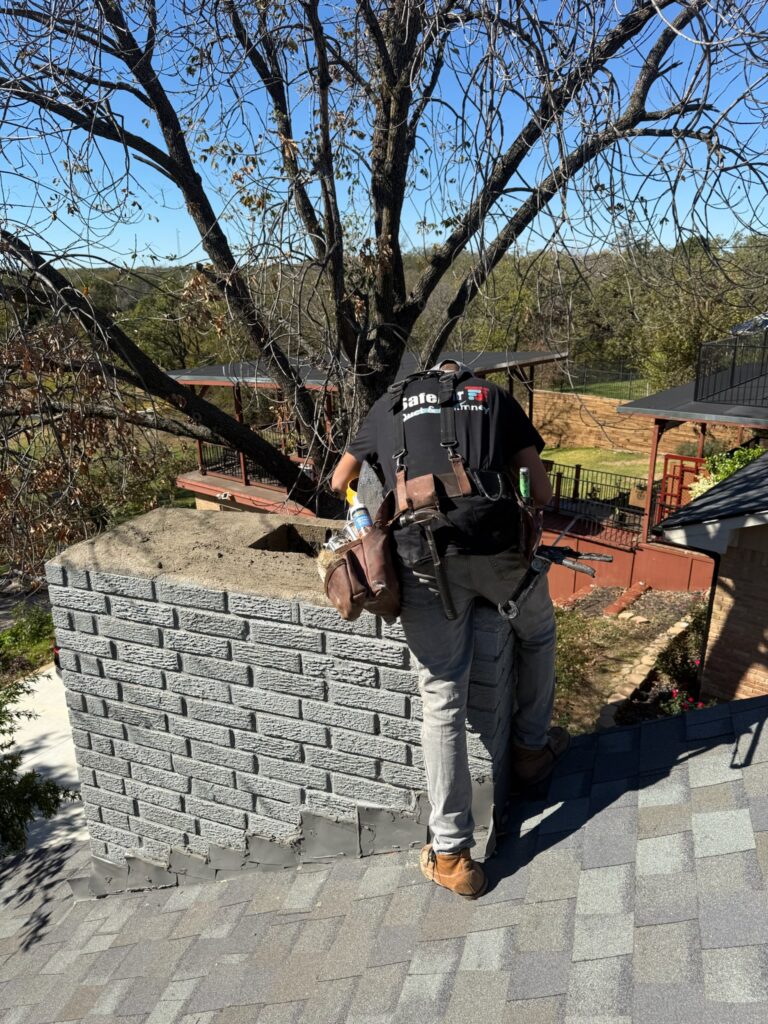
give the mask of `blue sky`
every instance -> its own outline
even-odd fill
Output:
[[[195,228],[174,185],[141,163],[132,163],[134,195],[100,193],[101,201],[122,203],[123,223],[114,224],[110,217],[91,213],[87,234],[79,218],[68,213],[60,198],[64,147],[55,145],[50,135],[37,142],[15,142],[13,131],[5,124],[0,197],[13,219],[30,227],[30,242],[39,231],[40,247],[66,251],[70,260],[109,259],[122,264],[189,263],[205,257]],[[467,197],[467,183],[471,178],[471,160],[457,173],[455,183],[446,182],[438,153],[422,152],[428,174],[419,190],[412,193],[404,211],[402,239],[405,250],[440,240],[435,231],[420,231],[419,223],[436,219],[429,200],[442,189],[445,200],[462,203]],[[612,232],[606,199],[597,204],[597,216],[593,226],[575,227],[593,201],[585,204],[575,192],[569,198],[567,209],[574,223],[561,226],[561,239],[572,246],[597,246]],[[261,134],[273,139],[263,94],[255,88],[246,98],[249,116],[231,124],[247,150]],[[232,112],[235,94],[227,88],[218,95],[202,96],[197,127],[214,135]],[[123,95],[113,103],[127,127],[153,141],[162,141],[150,114],[134,99]],[[663,183],[649,181],[642,190],[650,209],[656,208],[657,229],[668,242],[675,234],[672,222],[660,224],[670,197]],[[526,112],[522,100],[507,93],[495,131],[510,137]],[[123,152],[116,144],[100,143],[99,155],[90,160],[99,178],[123,165]],[[741,226],[732,208],[711,208],[708,225],[712,234],[730,235]],[[228,197],[212,197],[216,211],[224,216],[225,229],[233,229],[244,211],[230,187]],[[553,233],[553,218],[544,213],[521,241],[521,247],[540,248]],[[443,104],[457,106],[463,101],[462,84],[457,77],[446,76],[439,98]],[[361,234],[373,233],[360,192],[345,203],[345,213],[361,216]],[[299,140],[309,121],[308,101],[296,99],[294,134]],[[679,206],[684,213],[696,189],[695,177],[691,174],[678,193]],[[210,186],[225,184],[230,172],[213,175],[209,163],[198,167]],[[731,67],[722,87],[726,101],[736,95],[738,84]],[[763,204],[765,192],[756,185],[738,200]],[[183,85],[177,77],[166,76],[166,83],[186,103]],[[537,167],[530,160],[516,185],[530,181]],[[630,64],[618,65],[617,78],[632,76]],[[41,200],[56,207],[56,220],[46,213]],[[558,201],[550,208],[555,218],[562,212]],[[567,129],[568,142],[576,139],[576,127]],[[616,227],[623,222],[627,213],[620,215]],[[601,184],[608,184],[607,174],[602,175]],[[472,57],[471,44],[464,56]],[[231,236],[244,238],[237,229]],[[149,116],[148,126],[141,121]]]

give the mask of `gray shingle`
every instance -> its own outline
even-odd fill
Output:
[[[635,874],[633,865],[617,865],[580,872],[576,908],[576,915],[618,914],[633,910],[635,886]]]
[[[515,949],[519,952],[562,952],[571,948],[575,910],[575,899],[558,902],[550,902],[539,904],[527,904],[521,914],[520,924],[514,930]]]
[[[702,947],[706,949],[735,947],[768,943],[768,899],[763,891],[731,892],[727,895],[701,894],[699,900],[699,912]]]
[[[686,803],[690,797],[688,773],[688,766],[683,766],[669,772],[652,775],[643,776],[641,780],[641,787],[638,792],[638,807],[643,808],[655,806],[677,805]]]
[[[450,998],[454,979],[450,974],[409,974],[404,981],[399,1000],[391,1019],[392,1024],[413,1024],[417,1021],[421,1024],[439,1024],[443,1021]]]
[[[745,781],[749,769],[742,770],[743,779],[733,782],[722,783],[717,785],[698,788],[691,791],[691,800],[690,805],[692,813],[705,813],[717,811],[742,809],[748,806],[748,799]],[[768,785],[768,771],[766,771],[766,785]]]
[[[636,857],[637,839],[637,809],[630,807],[615,809],[608,809],[595,816],[586,826],[585,833],[582,865],[587,869],[635,862]]]
[[[459,965],[459,971],[479,971],[486,972],[501,971],[508,967],[512,959],[513,939],[513,929],[508,927],[498,928],[474,932],[468,935],[464,941],[463,953]]]
[[[686,872],[677,874],[644,876],[638,877],[635,895],[635,924],[640,926],[666,923],[698,918],[698,896],[695,875]]]
[[[747,946],[739,948],[710,950],[706,948],[703,952],[704,990],[707,999],[731,1003],[762,1003],[765,1013],[765,1004],[768,1000],[768,950],[763,946]]]
[[[397,1004],[406,977],[407,965],[402,963],[380,967],[372,967],[365,970],[359,978],[350,1007],[346,1024],[367,1024],[388,1021],[391,1013]]]
[[[560,997],[552,997],[508,1002],[506,1009],[505,1024],[559,1024],[562,1019],[564,999]]]
[[[445,974],[452,973],[456,970],[462,955],[464,944],[464,938],[446,939],[417,942],[409,968],[408,974]]]
[[[736,780],[742,777],[741,769],[732,745],[724,745],[693,758],[689,761],[688,766],[690,784],[692,788],[715,785]]]
[[[540,853],[530,865],[528,882],[525,898],[527,903],[565,900],[577,896],[581,869],[580,858],[570,849],[554,849]]]
[[[708,857],[756,848],[749,810],[737,810],[694,814],[692,818],[695,857]]]
[[[544,953],[540,952],[520,953],[515,956],[511,964],[509,988],[507,995],[507,999],[527,1001],[562,995],[567,992],[571,970],[571,957],[569,951],[556,953]]]
[[[633,974],[635,982],[662,985],[698,981],[701,976],[701,957],[699,931],[696,921],[680,922],[635,928]]]
[[[566,1018],[604,1018],[611,1021],[618,1017],[628,1016],[631,998],[631,957],[615,957],[579,962],[572,965],[569,981],[566,1006]]]
[[[505,1001],[509,980],[509,972],[498,970],[486,970],[481,973],[474,971],[460,971],[456,976],[443,1024],[468,1024],[473,1021],[482,1021],[488,1024],[508,1024]]]
[[[637,863],[636,867],[638,876],[681,873],[693,870],[693,848],[690,833],[680,832],[637,841]]]
[[[573,961],[592,960],[608,957],[613,957],[631,954],[633,950],[634,926],[634,913],[622,913],[620,914],[601,914],[586,916],[577,916],[575,924],[572,957]]]

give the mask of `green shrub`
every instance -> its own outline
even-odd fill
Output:
[[[727,478],[740,469],[766,454],[764,449],[760,446],[738,448],[731,452],[716,453],[707,457],[705,461],[705,472],[694,481],[690,488],[691,497],[696,498]]]
[[[590,623],[579,611],[556,608],[557,634],[556,665],[556,673],[558,688],[567,693],[573,692],[589,682],[589,667],[593,659]]]
[[[683,697],[687,697],[687,690],[697,686],[700,669],[701,654],[704,644],[708,607],[706,601],[697,601],[691,608],[689,615],[690,625],[686,631],[678,637],[657,657],[656,667],[664,673],[675,688],[686,692]]]
[[[23,851],[27,842],[27,830],[29,825],[38,814],[47,819],[54,816],[65,799],[75,799],[76,795],[45,778],[35,771],[20,772],[22,752],[14,749],[14,733],[21,719],[33,717],[31,712],[22,711],[15,707],[20,699],[32,690],[28,680],[19,680],[0,687],[0,856]]]
[[[54,638],[52,619],[50,612],[40,605],[24,603],[17,606],[13,613],[13,625],[0,633],[0,687],[3,682],[28,674],[50,660]]]

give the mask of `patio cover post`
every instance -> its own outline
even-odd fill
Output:
[[[648,482],[642,526],[642,537],[647,540],[650,528],[653,503],[653,493],[658,452],[659,440],[667,427],[668,421],[656,418],[654,422],[648,473]]]
[[[234,401],[235,417],[238,423],[243,423],[241,384],[235,384],[234,389]],[[239,453],[239,459],[242,482],[244,486],[248,486],[249,482],[248,477],[246,456],[241,450]]]
[[[699,433],[697,451],[697,457],[702,459],[704,452],[704,447],[707,431],[707,424],[706,421],[699,423]]]

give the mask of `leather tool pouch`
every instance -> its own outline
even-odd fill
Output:
[[[336,550],[334,558],[326,569],[325,594],[344,620],[353,621],[365,610],[391,620],[400,613],[400,588],[395,564],[390,531],[394,505],[393,495],[389,494],[375,516],[373,527],[363,536]]]

